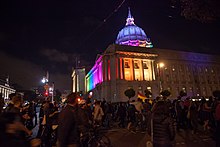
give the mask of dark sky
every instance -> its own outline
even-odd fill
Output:
[[[83,0],[79,1],[73,0],[60,1],[52,0],[39,0],[35,1],[27,0],[17,1],[6,0],[0,2],[0,76],[10,75],[11,82],[16,83],[27,89],[34,87],[40,84],[40,80],[47,70],[50,72],[50,81],[55,82],[55,86],[60,89],[70,89],[71,81],[71,68],[75,67],[76,59],[80,59],[80,66],[86,66],[87,70],[93,65],[97,54],[103,52],[110,44],[114,43],[118,33],[124,26],[129,5],[131,7],[132,15],[134,16],[136,25],[142,28],[151,39],[154,47],[181,50],[200,52],[215,53],[219,54],[219,36],[220,32],[219,25],[219,21],[206,24],[191,20],[187,20],[180,16],[178,9],[172,9],[169,0],[126,0],[121,7],[117,9],[123,0]],[[105,23],[102,22],[106,19]]]

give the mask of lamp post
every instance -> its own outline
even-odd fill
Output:
[[[44,85],[45,93],[44,92],[45,97],[49,96],[48,95],[49,88],[47,76],[46,78],[45,75],[41,81]],[[46,99],[47,98],[45,98],[45,99]]]
[[[162,87],[162,77],[161,72],[162,68],[166,65],[162,62],[161,62],[157,64],[158,75],[159,83],[159,95],[161,91],[162,93],[163,88]]]
[[[47,70],[46,77],[45,75],[41,81],[44,85],[45,93],[46,97],[50,96],[48,95],[51,94],[51,98],[53,98],[51,100],[53,103],[54,99],[54,83],[53,81],[52,86],[50,86],[49,81],[49,73]]]
[[[54,100],[54,82],[53,82],[51,87],[49,88],[49,92],[51,95],[52,99],[51,100],[53,104]]]

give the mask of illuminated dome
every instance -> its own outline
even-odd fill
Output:
[[[151,44],[149,37],[148,39],[144,31],[144,30],[134,24],[134,19],[131,14],[130,10],[129,8],[128,15],[128,16],[126,20],[126,25],[118,34],[117,39],[115,43],[118,44],[134,46],[146,47],[149,48],[153,47],[152,42]]]

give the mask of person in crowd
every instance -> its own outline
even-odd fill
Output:
[[[153,130],[153,146],[156,147],[172,147],[172,141],[173,141],[175,137],[175,133],[174,120],[170,117],[169,113],[169,109],[166,103],[167,102],[160,100],[162,101],[158,101],[155,105],[154,111],[153,111],[148,123],[148,132],[150,136],[152,134],[151,130]]]
[[[125,126],[126,111],[126,106],[125,108],[124,103],[120,102],[119,105],[118,109],[117,114],[119,118],[119,122],[118,126],[124,128]]]
[[[37,108],[37,103],[33,101],[32,100],[33,106],[33,113],[34,123],[34,127],[37,126],[37,122],[38,120],[36,108]]]
[[[100,101],[96,101],[95,103],[94,112],[93,111],[94,115],[94,123],[98,125],[102,125],[102,118],[104,115],[104,113],[102,107],[100,105]]]
[[[183,102],[183,112],[184,110],[183,115],[183,123],[185,127],[185,129],[190,128],[191,128],[191,126],[190,117],[186,115],[190,114],[190,113],[189,109],[190,105],[191,102],[189,97],[187,97]]]
[[[76,112],[77,117],[78,115],[78,121],[77,119],[78,123],[78,128],[80,133],[82,134],[86,134],[88,131],[90,126],[89,119],[89,115],[87,113],[87,109],[86,111],[87,107],[86,102],[85,100],[81,100],[78,102],[78,106]]]
[[[147,128],[147,124],[149,117],[150,119],[152,105],[151,104],[149,101],[149,99],[145,99],[144,103],[143,104],[143,114],[144,118],[143,123],[144,127],[143,125],[144,128],[142,129],[146,130]]]
[[[0,115],[2,113],[4,105],[5,105],[4,101],[4,97],[3,99],[1,92],[0,95]]]
[[[103,124],[102,125],[104,126],[104,123],[106,119],[106,105],[107,103],[105,99],[103,97],[103,101],[100,101],[100,105],[103,111],[104,115],[102,117],[102,122]]]
[[[136,124],[136,129],[140,129],[143,130],[143,113],[142,113],[144,108],[142,102],[143,102],[142,99],[138,98],[136,103],[135,106],[136,110],[137,110],[135,114],[136,116],[136,121],[135,126]]]
[[[78,102],[78,106],[76,110],[76,114],[78,119],[77,118],[78,130],[80,134],[80,144],[82,147],[86,147],[89,145],[87,144],[89,140],[89,128],[90,128],[92,123],[89,120],[89,116],[87,112],[87,106],[86,101],[82,99]]]
[[[46,101],[43,101],[40,108],[39,115],[39,127],[37,135],[37,138],[40,138],[42,133],[43,125],[42,124],[44,116],[44,108]]]
[[[67,103],[66,107],[63,108],[59,115],[58,120],[58,139],[57,137],[58,143],[58,147],[77,147],[79,144],[79,139],[80,135],[78,131],[77,116],[76,117],[77,103],[77,93],[72,93],[67,96]]]
[[[48,135],[49,142],[47,143],[51,146],[56,146],[57,138],[58,121],[58,116],[59,114],[58,107],[56,106],[52,103],[49,104],[50,111],[48,119],[48,131],[49,137]]]
[[[198,113],[197,109],[198,111],[197,106],[195,102],[196,101],[190,101],[189,109],[187,115],[187,117],[190,121],[192,129],[192,134],[196,134],[198,130]]]
[[[25,137],[27,134],[28,136],[32,135],[32,131],[26,128],[24,124],[24,120],[28,118],[29,116],[27,114],[23,114],[23,110],[22,106],[23,100],[21,96],[20,95],[16,95],[12,97],[12,102],[8,106],[5,111],[6,114],[11,113],[15,115],[17,120],[16,122],[19,127],[19,135],[23,137]]]
[[[53,132],[52,127],[53,124],[56,120],[58,116],[57,117],[58,111],[51,102],[47,101],[45,106],[44,109],[44,116],[43,120],[44,119],[42,123],[43,127],[43,130],[41,135],[42,145],[42,146],[46,146],[47,147],[52,146],[51,137],[51,133]]]
[[[87,115],[89,120],[89,123],[92,124],[93,118],[93,113],[92,115],[93,112],[91,107],[92,103],[87,101],[86,99],[86,102],[83,107],[83,108]]]
[[[216,106],[215,108],[215,102],[212,96],[210,96],[208,101],[207,102],[208,107],[210,107],[211,108],[210,113],[209,127],[211,132],[214,132],[215,130],[215,124],[216,126],[215,121],[214,115]]]
[[[201,103],[199,107],[200,115],[200,117],[203,123],[203,127],[204,131],[210,130],[209,129],[209,121],[211,118],[211,107],[208,106],[208,103],[204,97],[201,99]]]
[[[218,96],[217,101],[215,112],[216,127],[215,139],[216,141],[216,147],[220,147],[220,96],[219,98]]]
[[[12,147],[19,146],[26,147],[30,147],[30,143],[29,142],[25,137],[21,136],[19,132],[24,130],[20,128],[24,128],[23,124],[20,122],[17,114],[13,112],[6,112],[8,113],[3,113],[1,117],[0,118],[0,146],[3,147]]]
[[[180,131],[180,129],[185,129],[186,125],[185,123],[184,125],[185,121],[184,123],[185,118],[184,103],[181,99],[180,95],[175,102],[174,107],[176,116],[177,124],[177,131]]]
[[[110,128],[110,123],[113,109],[112,111],[112,107],[111,102],[106,102],[104,106],[105,107],[104,112],[105,116],[104,123],[104,127],[109,128]]]
[[[135,127],[136,127],[136,123],[135,125],[136,121],[136,114],[135,114],[137,111],[133,103],[134,102],[136,101],[131,101],[133,102],[129,103],[127,110],[128,118],[128,124],[127,129],[130,130],[132,126]]]

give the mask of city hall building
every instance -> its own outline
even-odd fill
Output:
[[[136,93],[135,99],[138,93],[143,94],[146,89],[152,92],[152,97],[155,98],[163,90],[169,90],[171,94],[170,98],[176,98],[179,94],[180,91],[185,91],[188,96],[211,96],[214,90],[220,89],[220,56],[197,53],[172,50],[154,48],[150,40],[145,33],[143,29],[134,24],[134,19],[129,11],[126,21],[126,26],[120,31],[114,44],[110,45],[97,59],[95,64],[91,70],[86,74],[85,81],[85,92],[90,92],[94,98],[102,100],[104,99],[113,102],[128,101],[128,99],[123,92],[129,88],[135,89]]]

